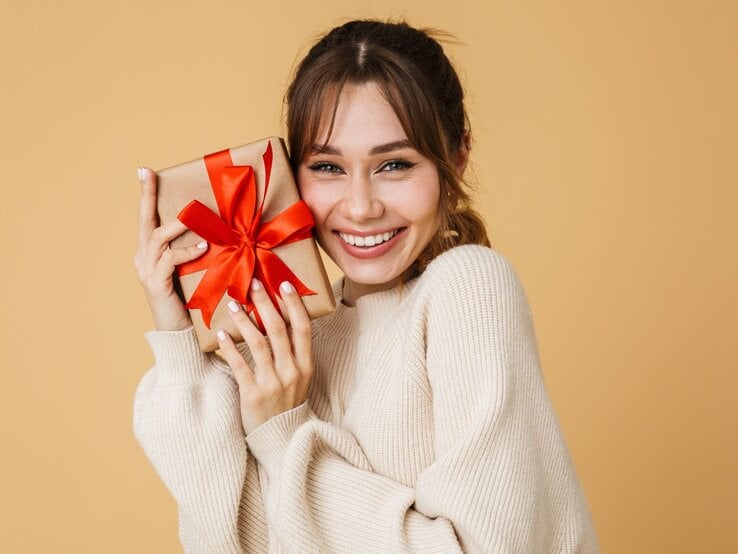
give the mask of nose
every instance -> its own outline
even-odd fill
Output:
[[[354,174],[350,180],[349,185],[345,190],[341,202],[341,210],[344,217],[356,222],[362,222],[383,216],[384,210],[384,205],[369,176],[360,174]]]

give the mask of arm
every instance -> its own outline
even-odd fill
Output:
[[[234,379],[199,350],[192,328],[179,331],[153,331],[146,334],[155,356],[155,366],[146,373],[139,384],[134,401],[134,434],[177,503],[179,512],[180,538],[186,552],[241,552],[239,533],[245,546],[251,546],[256,551],[266,551],[268,537],[261,504],[261,494],[255,462],[248,455],[240,422],[237,391]]]
[[[156,211],[156,174],[147,168],[139,168],[138,174],[141,187],[137,249],[134,263],[157,329],[146,336],[154,352],[155,365],[140,381],[134,401],[134,433],[158,473],[178,503],[181,541],[186,552],[240,552],[239,534],[259,551],[264,551],[266,533],[256,467],[253,459],[247,457],[240,424],[235,383],[231,375],[213,363],[214,358],[200,353],[187,310],[174,289],[172,276],[176,265],[196,258],[207,250],[207,243],[187,248],[169,248],[169,242],[187,229],[178,219],[160,226]]]
[[[423,475],[417,490],[433,493],[419,498],[418,505],[428,512],[450,517],[459,512],[463,517],[455,521],[460,536],[472,550],[514,552],[596,552],[598,547],[585,501],[543,382],[532,318],[526,297],[515,271],[504,257],[487,249],[472,246],[456,250],[456,259],[443,271],[434,272],[430,277],[436,280],[430,287],[445,293],[434,298],[428,313],[428,374],[434,393],[434,418],[438,459]],[[463,471],[463,483],[456,487],[448,477]],[[453,498],[451,505],[439,504],[435,498]],[[462,506],[475,506],[474,511],[464,511]],[[422,480],[433,486],[424,489]]]
[[[347,431],[317,419],[306,403],[271,419],[247,436],[248,446],[267,474],[265,510],[281,541],[296,550],[383,551],[592,552],[597,548],[586,508],[541,380],[532,326],[525,299],[512,269],[497,255],[477,247],[465,249],[428,268],[429,293],[421,301],[426,302],[427,375],[432,388],[436,460],[420,474],[413,489],[373,472],[355,439]]]
[[[450,520],[426,515],[413,507],[417,491],[374,472],[355,440],[347,431],[318,419],[306,403],[271,419],[247,436],[248,445],[267,476],[265,507],[268,519],[276,531],[281,543],[291,551],[372,552],[459,552],[460,548]]]

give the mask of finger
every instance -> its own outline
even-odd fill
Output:
[[[274,371],[280,383],[287,389],[292,390],[293,386],[299,383],[303,374],[295,359],[288,329],[284,319],[272,302],[263,285],[259,280],[253,278],[250,294],[252,300],[260,316],[265,329],[272,349],[274,361]]]
[[[151,233],[148,246],[150,254],[156,256],[168,248],[170,242],[189,229],[177,218],[158,227]]]
[[[141,195],[139,207],[139,232],[138,236],[139,246],[145,245],[148,241],[152,233],[159,223],[156,211],[156,176],[154,172],[148,168],[140,167],[138,170],[138,178],[141,185]]]
[[[250,292],[250,296],[258,312],[268,337],[273,352],[277,367],[283,367],[285,363],[293,358],[292,347],[287,326],[283,317],[277,310],[265,289],[263,284],[257,279],[252,279]]]
[[[172,273],[176,266],[195,259],[203,255],[208,250],[208,242],[202,241],[196,245],[180,248],[175,248],[165,249],[162,253],[156,265],[155,273],[161,272],[168,275]]]
[[[169,242],[187,229],[179,220],[173,220],[154,230],[147,244],[139,247],[136,254],[136,266],[139,272],[148,273],[156,270],[162,262],[162,257],[170,256],[173,253],[169,250],[179,250],[169,248]],[[168,271],[171,273],[171,267],[174,265],[165,258],[163,267],[165,272]],[[175,263],[183,263],[179,261]]]
[[[165,250],[155,264],[153,268],[148,274],[144,271],[143,274],[149,277],[145,280],[153,287],[157,288],[163,286],[165,290],[169,290],[169,283],[177,266],[186,262],[191,261],[204,254],[207,250],[207,244],[203,240],[204,246],[201,250],[198,246],[193,246],[185,248],[180,248]]]
[[[219,330],[217,333],[221,354],[232,369],[237,382],[240,388],[247,387],[255,387],[254,372],[246,362],[243,357],[237,349],[230,335],[223,330]]]
[[[312,354],[312,331],[311,322],[302,300],[292,284],[286,281],[280,285],[280,291],[290,323],[292,344],[294,355],[299,367],[303,372],[312,366],[311,356]]]
[[[268,339],[261,332],[252,321],[243,309],[241,305],[232,300],[228,304],[229,313],[249,348],[254,362],[254,372],[260,382],[270,381],[276,379],[274,368],[274,360]]]

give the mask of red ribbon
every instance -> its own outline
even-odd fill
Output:
[[[193,199],[178,215],[178,219],[209,243],[209,250],[198,259],[178,265],[177,270],[180,276],[208,269],[185,307],[192,309],[200,309],[206,326],[210,328],[213,313],[225,292],[245,306],[247,311],[254,311],[260,321],[248,293],[252,277],[260,280],[275,306],[280,283],[290,281],[301,296],[317,294],[305,286],[271,249],[283,245],[310,238],[314,220],[306,204],[301,199],[267,222],[261,223],[263,200],[257,207],[255,174],[252,166],[234,166],[229,149],[205,156],[204,160],[220,213],[220,217],[199,201]],[[264,199],[268,190],[272,164],[272,149],[270,141],[263,156],[265,172]]]

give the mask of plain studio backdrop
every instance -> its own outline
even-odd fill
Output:
[[[176,506],[132,435],[132,406],[136,385],[153,360],[142,335],[152,324],[133,266],[138,199],[137,166],[166,167],[229,146],[283,133],[282,96],[296,62],[319,33],[355,17],[404,17],[414,25],[444,28],[460,40],[447,48],[466,83],[474,142],[472,158],[479,203],[495,246],[515,264],[532,304],[545,379],[606,553],[690,553],[738,551],[738,401],[738,286],[738,163],[738,3],[729,1],[551,2],[344,1],[314,0],[306,3],[235,1],[4,1],[0,7],[0,118],[2,270],[0,274],[0,445],[0,550],[7,552],[179,552]]]

